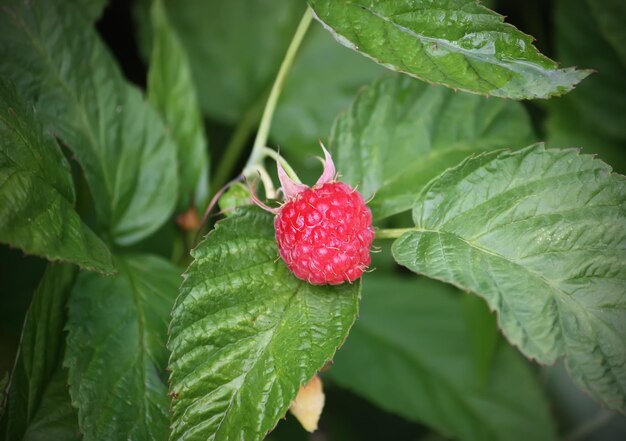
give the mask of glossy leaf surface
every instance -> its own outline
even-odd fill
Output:
[[[254,207],[240,210],[220,223],[193,252],[194,261],[188,269],[173,313],[169,345],[172,352],[171,361],[170,393],[173,397],[173,440],[260,440],[283,417],[300,386],[308,381],[334,354],[345,338],[356,316],[361,283],[336,285],[311,285],[294,277],[278,257],[272,216]]]
[[[532,43],[533,38],[505,23],[503,17],[473,0],[447,0],[443,1],[423,0],[308,0],[318,18],[340,43],[393,70],[399,71],[429,82],[474,93],[517,99],[546,98],[567,93],[590,72],[558,68],[556,63],[539,53]]]

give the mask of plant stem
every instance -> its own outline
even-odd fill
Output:
[[[259,175],[260,178],[263,183],[266,194],[266,198],[275,199],[276,193],[272,180],[270,176],[264,167],[260,165],[256,165],[255,169]]]
[[[411,231],[420,231],[415,228],[403,228],[399,229],[381,229],[375,232],[375,239],[394,239],[398,238],[404,234]]]
[[[222,158],[211,183],[211,191],[214,195],[221,188],[232,173],[234,168],[249,137],[259,120],[261,107],[264,100],[267,95],[264,93],[261,100],[257,100],[254,104],[244,115],[238,126],[237,126],[226,147]]]
[[[276,161],[280,161],[284,169],[291,179],[298,183],[302,183],[296,173],[287,161],[281,156],[279,156],[277,152],[265,146],[263,149],[264,156],[270,157]]]
[[[283,60],[265,106],[259,127],[250,156],[242,173],[245,176],[249,176],[257,170],[256,168],[261,162],[264,156],[264,149],[266,145],[273,116],[275,109],[287,75],[294,61],[296,54],[301,43],[312,20],[312,14],[310,8],[308,7],[300,22]]]

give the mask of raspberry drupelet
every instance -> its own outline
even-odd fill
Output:
[[[313,187],[295,183],[286,173],[277,160],[278,173],[285,202],[279,209],[272,209],[256,202],[277,215],[274,222],[277,243],[281,258],[296,277],[315,285],[328,284],[334,285],[353,281],[359,278],[370,264],[370,249],[374,236],[371,213],[360,193],[346,184],[335,179],[335,170],[332,158],[323,146],[325,156],[324,173]]]

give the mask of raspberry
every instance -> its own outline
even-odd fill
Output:
[[[360,194],[342,182],[330,182],[304,190],[284,204],[275,219],[276,238],[281,257],[296,276],[313,284],[339,284],[346,281],[351,282],[359,278],[370,263],[370,246],[374,237],[371,214]]]
[[[280,256],[295,276],[312,284],[329,284],[334,285],[353,281],[359,278],[370,263],[370,247],[374,237],[371,213],[362,197],[357,191],[346,184],[335,180],[335,170],[331,157],[324,148],[326,158],[324,172],[318,181],[312,188],[293,182],[287,175],[278,161],[278,172],[286,202],[277,210],[270,210],[277,214],[274,224]]]

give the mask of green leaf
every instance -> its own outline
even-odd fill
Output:
[[[587,3],[604,36],[611,44],[619,56],[623,65],[626,65],[626,29],[624,26],[624,20],[626,20],[626,3],[621,0],[611,0],[597,1],[587,0]]]
[[[7,440],[28,439],[36,439],[36,435],[42,438],[55,439],[52,434],[71,433],[72,420],[76,422],[76,416],[69,404],[69,397],[65,388],[65,376],[61,368],[63,345],[63,328],[65,321],[65,306],[74,278],[75,270],[73,266],[66,264],[49,264],[37,289],[25,318],[18,355],[11,377],[7,395],[7,405],[1,426],[3,430],[2,436]],[[56,409],[55,413],[47,412],[51,409]]]
[[[170,24],[161,0],[153,0],[151,12],[153,35],[153,41],[148,78],[148,92],[149,100],[164,118],[172,138],[177,145],[178,169],[180,180],[178,209],[182,212],[194,204],[201,212],[207,205],[209,164],[206,138],[187,56],[175,31]]]
[[[74,209],[75,196],[73,183],[68,164],[55,141],[44,133],[31,108],[17,96],[15,89],[7,82],[0,80],[0,241],[52,260],[64,260],[75,263],[86,269],[109,273],[114,270],[109,249],[82,221]]]
[[[370,400],[384,409],[429,426],[447,437],[466,440],[547,440],[556,438],[546,400],[531,370],[520,356],[500,339],[492,356],[484,358],[490,368],[486,383],[476,381],[478,372],[473,362],[474,356],[467,311],[462,300],[462,294],[452,287],[428,279],[414,280],[373,275],[365,277],[363,298],[360,315],[345,345],[336,355],[334,364],[328,373],[333,380]],[[483,322],[474,324],[488,328],[495,334],[495,325],[482,301],[480,316]]]
[[[331,136],[331,142],[342,179],[357,186],[366,199],[374,198],[369,204],[375,218],[379,219],[410,209],[417,193],[427,182],[449,167],[456,165],[470,154],[505,147],[522,147],[533,141],[533,133],[529,117],[520,103],[454,92],[445,88],[433,87],[406,77],[394,75],[382,78],[360,93],[350,108],[336,119]]]
[[[234,214],[236,209],[245,206],[251,205],[250,190],[247,186],[241,183],[235,183],[219,198],[218,205],[222,213],[226,216]]]
[[[333,355],[346,336],[355,319],[360,291],[360,283],[331,286],[311,285],[294,277],[279,258],[274,236],[273,217],[257,208],[241,209],[220,223],[192,253],[195,260],[188,269],[173,313],[169,344],[172,354],[170,361],[170,392],[173,397],[173,440],[230,440],[235,439],[260,440],[273,428],[286,411],[301,385],[308,381]]]
[[[161,258],[146,255],[120,257],[116,262],[119,269],[118,276],[106,278],[86,273],[79,274],[69,301],[68,334],[65,364],[69,369],[70,392],[73,405],[78,408],[80,427],[85,440],[164,440],[168,438],[168,405],[165,369],[167,359],[166,340],[167,324],[180,279],[179,269]]]
[[[539,145],[515,152],[489,152],[469,159],[429,183],[417,197],[413,214],[416,228],[404,235],[393,244],[393,255],[399,263],[418,273],[448,282],[482,296],[499,315],[499,325],[508,339],[526,355],[543,363],[551,363],[563,356],[575,381],[597,399],[612,409],[624,411],[626,404],[626,294],[624,286],[626,275],[626,178],[611,173],[611,168],[603,162],[573,150],[546,150]]]
[[[176,159],[175,147],[166,135],[164,126],[157,114],[145,101],[139,90],[127,84],[114,60],[100,40],[91,24],[80,11],[65,1],[24,2],[20,0],[3,0],[0,9],[0,73],[14,81],[19,91],[34,103],[38,116],[46,126],[69,146],[82,166],[93,197],[100,224],[118,244],[129,244],[147,236],[167,220],[174,207],[177,192]]]
[[[86,17],[88,19],[95,22],[97,20],[101,17],[103,11],[107,5],[108,0],[77,0],[73,3],[82,10]]]
[[[533,38],[505,23],[503,17],[473,0],[417,1],[399,0],[385,1],[353,0],[308,0],[317,17],[340,43],[363,54],[390,69],[402,72],[428,82],[474,93],[518,99],[545,98],[566,93],[591,72],[572,69],[558,69],[556,63],[539,53],[532,44]]]
[[[42,397],[41,402],[37,411],[34,415],[22,439],[24,441],[77,441],[82,439],[78,426],[78,418],[76,410],[72,406],[67,386],[66,373],[62,367],[60,362]]]

